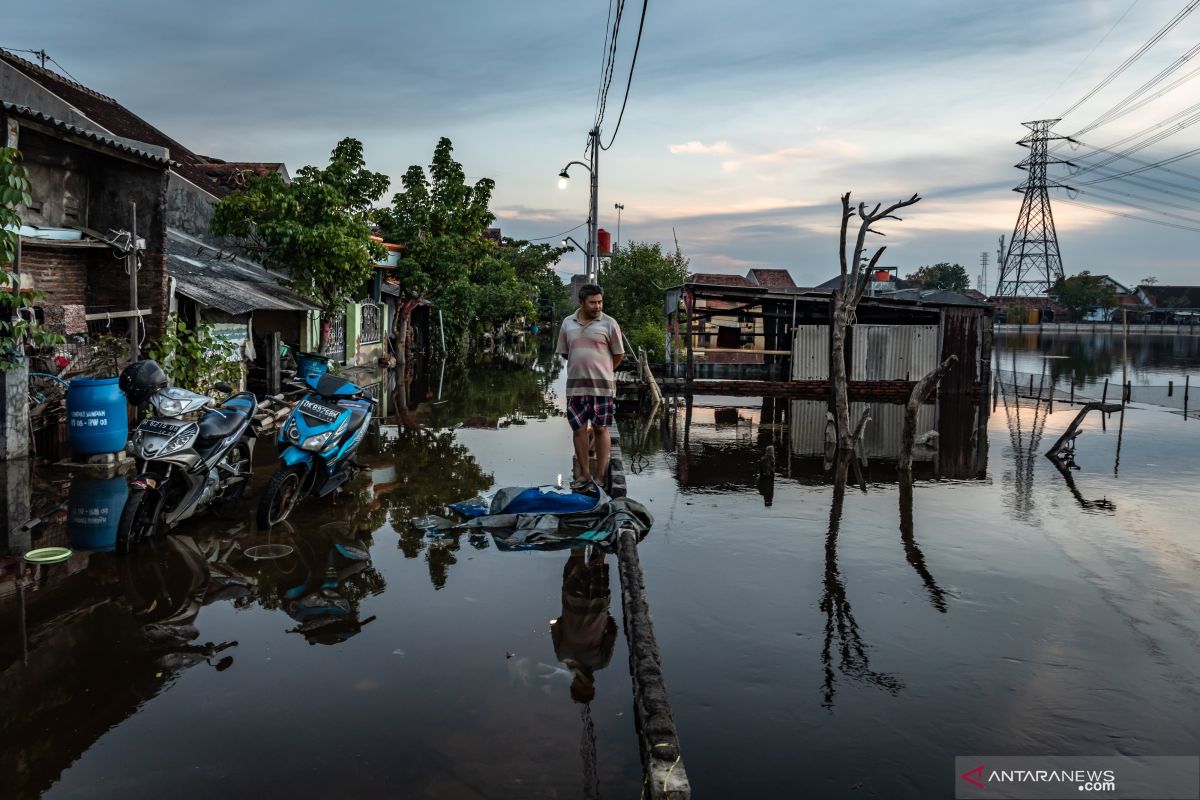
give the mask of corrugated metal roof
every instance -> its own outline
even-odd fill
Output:
[[[0,105],[6,113],[49,125],[66,133],[71,134],[157,164],[167,166],[171,163],[169,157],[134,147],[127,143],[102,134],[98,132],[81,128],[28,107],[0,101]]]
[[[213,307],[231,314],[243,314],[258,310],[304,311],[318,309],[316,305],[284,286],[282,278],[251,261],[238,257],[222,256],[220,252],[181,232],[172,229],[168,230],[168,273],[177,281],[177,292],[205,306]]]

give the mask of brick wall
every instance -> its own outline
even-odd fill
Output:
[[[32,275],[35,289],[45,293],[44,305],[84,305],[87,301],[88,273],[93,257],[91,250],[45,247],[24,242],[22,246],[20,267],[21,273]]]

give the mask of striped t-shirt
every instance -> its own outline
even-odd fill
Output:
[[[567,396],[612,396],[616,393],[612,356],[625,354],[620,329],[616,321],[608,315],[602,313],[597,319],[587,322],[581,322],[576,314],[565,318],[560,328],[556,352],[568,359],[566,391]]]

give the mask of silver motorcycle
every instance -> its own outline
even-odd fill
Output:
[[[152,392],[146,400],[155,415],[141,421],[130,437],[130,449],[136,457],[139,475],[131,482],[129,495],[118,525],[116,551],[125,553],[180,522],[208,508],[240,499],[251,477],[254,437],[249,427],[257,402],[255,395],[249,392],[234,393],[216,407],[212,398],[183,389],[163,387]],[[218,383],[215,388],[228,394],[232,391],[227,384]],[[205,409],[209,409],[196,420],[187,417]]]

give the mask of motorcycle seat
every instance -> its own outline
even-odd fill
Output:
[[[199,422],[199,440],[206,440],[221,439],[234,433],[246,418],[246,413],[238,410],[215,410],[202,417]]]

